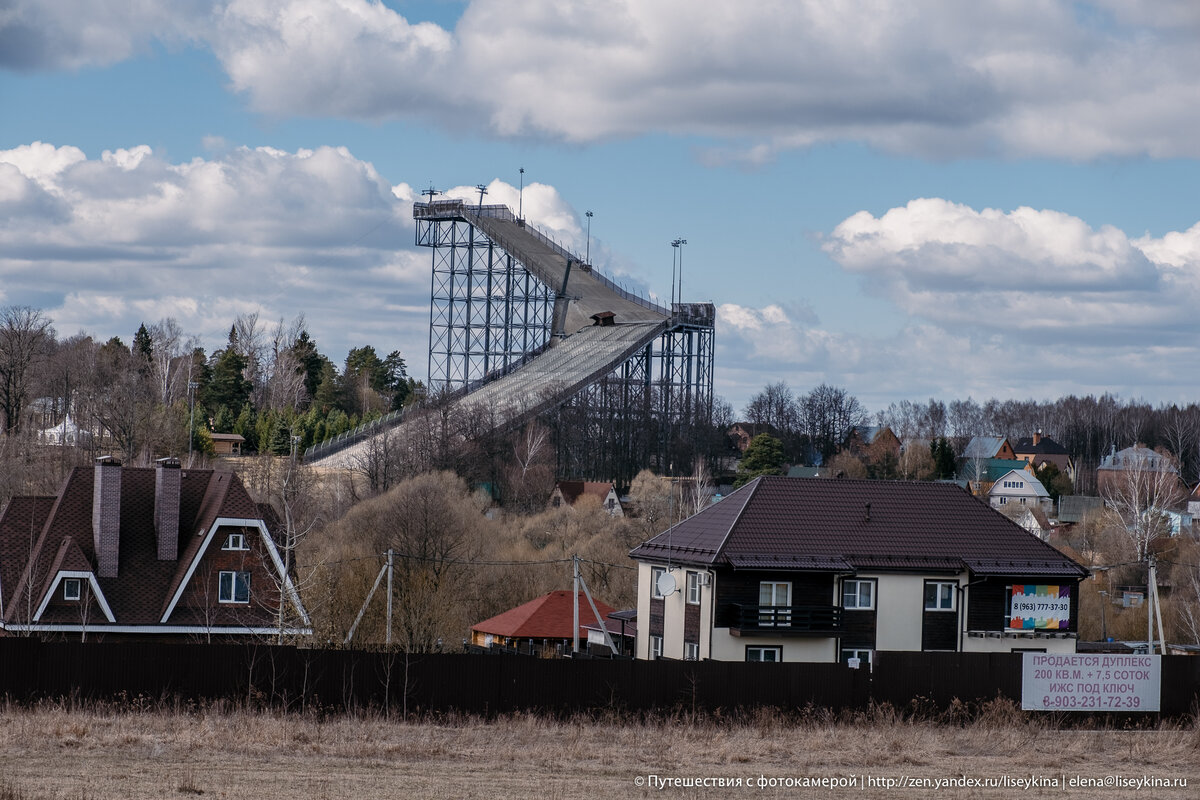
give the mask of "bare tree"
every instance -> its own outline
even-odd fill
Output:
[[[45,357],[54,338],[54,331],[49,321],[40,310],[25,306],[11,306],[0,309],[0,412],[3,416],[3,430],[9,433],[21,429],[33,367]]]
[[[1164,512],[1178,503],[1182,496],[1182,489],[1173,457],[1159,453],[1136,451],[1124,458],[1119,469],[1110,471],[1102,487],[1102,491],[1111,524],[1124,532],[1132,546],[1135,560],[1145,561],[1154,542],[1170,533]]]

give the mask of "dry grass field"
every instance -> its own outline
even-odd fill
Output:
[[[223,710],[71,710],[58,706],[0,708],[0,800],[167,798],[404,798],[747,797],[978,798],[1035,797],[1194,798],[1200,783],[1200,731],[1195,723],[1139,730],[1057,728],[1055,719],[1028,720],[1006,703],[998,703],[972,720],[915,722],[887,712],[842,719],[765,712],[749,719],[581,719],[562,721],[527,714],[497,719],[447,718],[405,723],[376,715],[319,717]],[[1188,787],[1063,787],[1071,778],[1103,779],[1107,777],[1187,779]],[[655,784],[652,775],[664,779],[741,779],[744,785],[699,787]],[[856,782],[843,788],[784,786],[784,780],[838,778]],[[934,780],[970,778],[1010,782],[1005,786],[934,786]],[[1042,787],[1021,788],[1033,775],[1045,783]],[[904,779],[926,785],[886,786]],[[778,785],[760,787],[760,778]]]

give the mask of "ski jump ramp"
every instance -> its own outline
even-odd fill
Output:
[[[418,222],[418,243],[438,246],[437,242],[421,241],[423,221],[430,236],[442,236],[440,223],[456,237],[461,229],[469,232],[473,246],[489,248],[489,253],[502,252],[549,291],[544,296],[553,298],[553,310],[539,348],[512,358],[510,353],[486,375],[461,387],[452,403],[452,411],[484,414],[494,428],[512,428],[570,399],[581,390],[605,377],[634,355],[646,349],[673,326],[673,312],[626,291],[581,262],[578,257],[520,219],[504,206],[472,205],[456,200],[414,204],[414,217]],[[393,415],[305,451],[305,462],[329,468],[352,468],[362,463],[382,436],[401,436],[422,410],[418,409],[402,415]],[[503,328],[510,318],[486,324]]]

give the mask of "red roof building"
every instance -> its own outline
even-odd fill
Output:
[[[281,597],[285,598],[283,634],[310,634],[311,626],[270,529],[276,517],[269,507],[256,505],[234,473],[209,470],[183,470],[175,459],[162,459],[155,468],[127,468],[106,457],[91,468],[74,468],[56,497],[15,497],[0,516],[0,634],[31,633],[103,638],[154,635],[208,641],[213,636],[279,635]]]
[[[545,651],[554,649],[560,643],[570,647],[575,635],[573,631],[574,607],[571,590],[556,590],[472,626],[471,631],[471,644],[482,647],[494,646]],[[579,635],[581,642],[586,643],[588,638],[587,627],[600,627],[585,594],[581,591],[578,596],[579,610]],[[605,618],[614,612],[613,608],[597,599],[595,603],[597,611]]]

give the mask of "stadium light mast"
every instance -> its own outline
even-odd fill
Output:
[[[587,235],[585,253],[585,262],[590,267],[591,264],[590,259],[590,225],[593,214],[592,210],[587,210],[585,214],[587,221]]]
[[[519,197],[518,218],[518,222],[523,223],[524,220],[523,215],[523,180],[525,171],[523,167],[519,167],[520,180]]]
[[[676,297],[678,297],[678,302],[682,302],[682,247],[688,243],[686,239],[680,238],[676,238],[671,244],[678,256],[678,269],[676,273],[675,265],[675,260],[673,257],[672,294],[672,304],[676,303]],[[678,294],[676,290],[676,274],[678,275]]]
[[[481,215],[482,210],[483,198],[488,192],[486,185],[480,184],[475,187],[479,194],[478,211]]]

